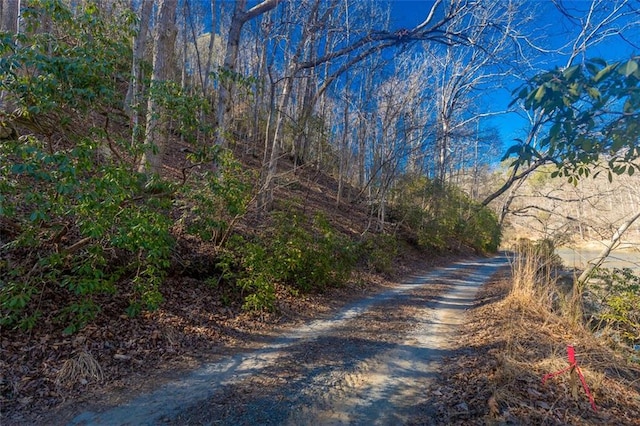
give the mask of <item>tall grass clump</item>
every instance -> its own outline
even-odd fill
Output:
[[[546,239],[534,243],[528,240],[520,240],[514,247],[511,263],[512,278],[513,284],[509,295],[512,300],[527,304],[533,303],[543,308],[550,310],[554,309],[554,301],[558,299],[558,269],[561,263],[555,252],[555,247],[553,241]]]

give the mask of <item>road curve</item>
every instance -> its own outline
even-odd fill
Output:
[[[84,412],[76,416],[68,425],[128,425],[183,424],[265,425],[269,424],[310,425],[397,425],[415,421],[428,422],[429,412],[415,412],[429,398],[426,393],[436,374],[440,360],[460,343],[455,341],[455,329],[462,323],[464,311],[471,306],[479,287],[508,262],[504,256],[456,262],[410,278],[387,291],[349,305],[330,318],[312,321],[275,340],[256,351],[238,354],[216,363],[206,365],[181,379],[121,405],[102,412]],[[429,286],[447,284],[448,290],[436,298],[427,296]]]

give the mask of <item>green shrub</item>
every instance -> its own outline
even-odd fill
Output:
[[[377,272],[386,273],[392,272],[393,261],[397,256],[399,251],[397,238],[395,236],[386,234],[374,234],[369,236],[360,243],[361,257],[366,261],[368,266]]]
[[[0,178],[6,190],[2,206],[2,215],[12,220],[20,231],[15,238],[3,247],[8,260],[0,264],[0,304],[2,308],[1,325],[32,328],[40,314],[36,297],[48,289],[57,288],[67,295],[70,305],[62,308],[59,316],[70,324],[64,331],[73,332],[93,318],[100,311],[92,297],[102,294],[110,294],[116,291],[116,283],[126,281],[132,284],[132,306],[156,308],[162,299],[158,289],[168,268],[173,242],[170,232],[171,222],[168,216],[169,199],[156,193],[159,187],[171,191],[164,182],[155,182],[154,193],[149,193],[143,177],[116,163],[104,163],[99,169],[94,162],[96,147],[90,139],[83,139],[73,148],[49,153],[46,144],[33,136],[18,141],[4,142],[0,148],[0,156],[13,160],[0,166]],[[120,266],[117,259],[127,259]]]
[[[596,284],[590,284],[587,288],[588,298],[596,301],[596,309],[593,315],[596,321],[606,323],[619,333],[623,340],[630,344],[640,344],[640,276],[633,273],[631,269],[598,269],[593,280]]]
[[[472,211],[470,216],[465,223],[463,233],[460,237],[465,239],[473,247],[484,253],[493,253],[497,251],[501,240],[501,231],[497,217],[494,212],[485,207],[472,204]]]
[[[259,241],[249,241],[239,235],[233,235],[224,249],[220,251],[217,266],[222,272],[221,278],[225,281],[233,283],[244,301],[243,308],[247,310],[264,310],[273,311],[275,307],[275,283],[273,279],[273,273],[270,268],[269,256],[266,247]]]
[[[454,240],[468,245],[481,252],[495,252],[500,244],[501,232],[496,215],[487,208],[475,202],[461,190],[453,186],[444,187],[424,177],[414,177],[408,176],[397,186],[395,201],[393,205],[393,217],[414,235],[419,246],[430,249],[441,250],[448,248]]]
[[[130,38],[133,34],[133,24],[136,15],[126,8],[118,8],[119,16],[102,17],[101,11],[96,5],[88,3],[72,12],[61,0],[33,0],[21,11],[25,32],[20,34],[6,37],[0,41],[0,53],[4,58],[0,63],[0,79],[2,87],[18,105],[18,115],[28,119],[48,113],[57,113],[61,110],[85,111],[89,109],[100,109],[107,105],[122,105],[123,97],[113,79],[120,75],[128,76],[131,56]],[[46,21],[50,27],[43,32],[40,28]]]
[[[246,213],[252,194],[252,183],[255,179],[255,174],[243,169],[241,164],[235,159],[230,150],[221,150],[216,148],[200,154],[189,156],[195,165],[215,161],[219,169],[215,172],[207,171],[197,178],[190,181],[180,188],[180,197],[176,202],[176,207],[182,212],[177,222],[183,225],[187,233],[197,236],[205,241],[211,241],[222,244],[231,231],[234,221]]]
[[[316,215],[310,222],[301,215],[276,212],[274,216],[274,224],[258,239],[250,241],[238,236],[234,236],[221,254],[218,264],[224,279],[234,282],[245,301],[243,307],[248,310],[275,309],[275,283],[279,283],[304,292],[319,291],[331,286],[341,286],[349,279],[356,260],[356,246],[347,239],[334,231],[322,215]]]
[[[349,278],[356,259],[355,245],[333,230],[323,215],[317,213],[310,223],[305,223],[305,218],[297,214],[275,213],[275,224],[267,243],[275,279],[298,288],[303,291],[320,290],[329,286],[339,286],[346,282]]]
[[[16,107],[1,117],[26,134],[18,140],[0,140],[0,214],[2,259],[0,263],[0,325],[27,329],[35,327],[43,316],[52,317],[70,334],[93,319],[101,311],[100,301],[117,292],[129,297],[128,315],[134,315],[144,309],[154,309],[163,301],[159,289],[169,268],[173,245],[171,210],[176,203],[193,206],[201,222],[192,224],[210,235],[228,225],[212,223],[214,216],[222,211],[227,213],[221,220],[240,213],[246,205],[245,175],[237,172],[239,167],[227,154],[194,147],[194,163],[202,163],[214,159],[220,163],[220,172],[214,176],[204,176],[205,184],[188,180],[186,172],[180,188],[157,177],[150,179],[136,172],[138,158],[145,148],[130,134],[139,130],[112,125],[123,121],[124,83],[130,79],[131,38],[134,34],[135,14],[127,8],[108,8],[113,13],[108,16],[91,1],[70,8],[61,0],[31,0],[22,11],[24,31],[18,35],[4,34],[0,37],[0,85],[7,104]],[[201,123],[199,114],[207,112],[208,103],[201,97],[189,95],[174,83],[158,82],[151,93],[170,113],[171,127],[188,142],[197,143],[199,134],[211,134],[211,128]],[[55,312],[42,312],[39,300],[46,295],[56,299]],[[222,206],[212,210],[208,196]],[[206,189],[191,195],[189,189]],[[46,32],[39,26],[47,22]]]

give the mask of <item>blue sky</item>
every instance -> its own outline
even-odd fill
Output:
[[[547,49],[554,49],[563,46],[570,40],[574,39],[577,33],[576,25],[561,14],[550,0],[529,0],[524,2],[524,11],[535,11],[537,17],[532,30],[546,36],[546,43],[543,47]],[[413,28],[424,20],[433,4],[434,0],[359,0],[363,1],[378,1],[391,7],[391,29]],[[523,137],[522,129],[526,128],[527,122],[516,114],[510,114],[499,118],[488,119],[481,125],[498,127],[503,143],[507,147],[513,144],[514,138]],[[626,58],[633,54],[640,54],[640,48],[636,49],[628,44],[618,37],[613,37],[588,51],[587,57],[601,57],[607,60],[614,60]],[[506,110],[511,100],[511,91],[517,88],[519,82],[513,81],[503,90],[488,90],[482,99],[483,109],[493,111]],[[546,55],[535,60],[540,70],[551,69],[556,66],[563,66],[567,61],[567,56],[559,55]],[[562,0],[570,13],[577,15],[585,15],[591,2],[586,0]],[[627,32],[627,39],[637,46],[640,46],[640,30]],[[394,49],[390,49],[383,54],[391,56],[395,53]],[[255,5],[259,0],[249,0],[248,7]],[[230,0],[224,7],[233,7]],[[637,4],[637,9],[640,9],[640,0],[635,0]],[[615,2],[611,0],[610,3],[602,2],[610,6]]]
[[[549,49],[559,48],[575,38],[577,31],[576,26],[560,13],[550,0],[529,0],[525,5],[525,10],[535,9],[536,15],[540,17],[536,22],[538,29],[544,32],[547,38],[544,48]],[[600,57],[606,60],[617,60],[627,58],[634,54],[640,54],[640,49],[636,48],[631,45],[640,46],[640,27],[634,32],[629,30],[626,35],[628,43],[618,36],[612,37],[592,48],[587,53],[587,57]],[[392,24],[393,28],[412,28],[423,21],[433,3],[431,0],[391,0]],[[514,114],[510,114],[500,118],[488,119],[485,124],[499,127],[504,145],[509,146],[513,143],[513,139],[522,136],[522,129],[526,127],[526,121]],[[506,109],[511,100],[510,90],[517,88],[517,83],[513,82],[508,89],[487,93],[485,106],[494,111]],[[568,56],[564,55],[548,55],[540,58],[540,69],[550,69],[556,66],[562,66],[566,64]],[[563,2],[572,14],[579,15],[584,15],[588,10],[591,1],[579,0],[568,1]],[[636,7],[640,10],[640,0]]]

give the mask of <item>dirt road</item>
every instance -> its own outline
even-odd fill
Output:
[[[430,413],[424,407],[440,361],[451,350],[465,342],[456,342],[456,328],[461,322],[465,311],[473,302],[477,289],[499,269],[507,264],[506,258],[500,257],[463,261],[435,269],[425,275],[412,277],[394,288],[346,307],[331,318],[313,321],[273,341],[257,351],[235,355],[215,364],[207,365],[180,380],[162,387],[155,391],[103,412],[85,412],[72,419],[70,425],[107,424],[150,425],[154,424],[261,425],[274,424],[307,425],[328,424],[335,425],[352,424],[373,425],[429,423]],[[446,284],[449,289],[435,300],[429,291],[430,286]]]

